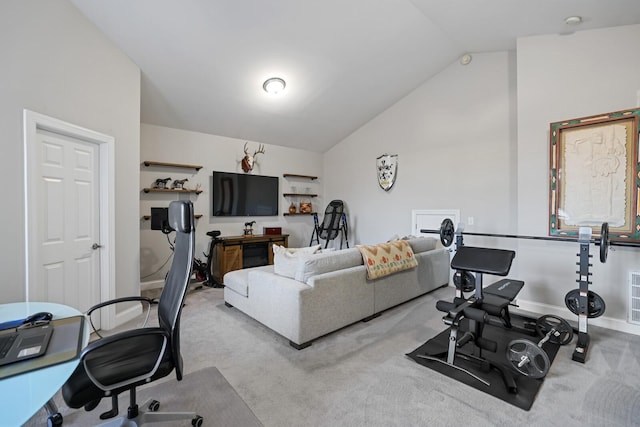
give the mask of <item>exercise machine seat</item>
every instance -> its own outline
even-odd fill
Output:
[[[130,405],[127,417],[132,420],[138,416],[138,409],[135,400],[135,388],[166,376],[174,370],[177,380],[183,380],[183,362],[180,350],[180,317],[192,270],[194,252],[195,234],[193,206],[191,201],[175,201],[170,204],[168,213],[169,225],[176,231],[173,260],[157,306],[158,327],[145,327],[126,331],[102,338],[89,344],[81,353],[79,365],[62,389],[62,396],[69,407],[74,408],[84,407],[88,410],[95,408],[101,399],[108,396],[112,397],[113,410],[101,415],[102,420],[117,415],[117,395],[124,391],[130,391]],[[144,297],[126,297],[101,303],[89,310],[88,314],[96,309],[112,304],[124,302],[138,301],[156,302]],[[153,412],[153,422],[162,420],[161,413]],[[192,413],[182,413],[186,419],[199,417]],[[170,420],[175,418],[175,414],[171,414]]]
[[[480,273],[490,274],[500,276],[505,276],[509,273],[513,259],[515,258],[515,251],[499,249],[465,246],[460,246],[457,251],[451,262],[451,267],[456,270],[462,270]]]

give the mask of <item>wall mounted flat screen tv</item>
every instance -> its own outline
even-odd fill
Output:
[[[277,216],[279,201],[279,181],[278,177],[265,176],[214,171],[212,183],[212,208],[213,216]]]

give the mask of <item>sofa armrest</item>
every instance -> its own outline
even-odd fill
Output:
[[[244,311],[249,315],[276,332],[296,343],[301,344],[300,338],[301,306],[301,294],[310,290],[309,286],[301,282],[271,272],[257,270],[250,273],[248,277],[248,303]]]

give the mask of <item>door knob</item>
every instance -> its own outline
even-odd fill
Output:
[[[102,246],[96,243],[95,242],[92,246],[92,249],[95,250],[96,250],[102,247]]]

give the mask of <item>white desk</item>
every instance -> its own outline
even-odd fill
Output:
[[[52,398],[72,374],[79,362],[79,358],[67,362],[13,376],[0,380],[0,426],[19,426],[26,422]],[[64,305],[52,303],[24,302],[0,305],[0,322],[23,318],[38,312],[49,312],[53,314],[53,319],[75,316],[83,314],[75,309]],[[85,321],[84,328],[83,347],[87,345],[89,339],[90,325]]]

